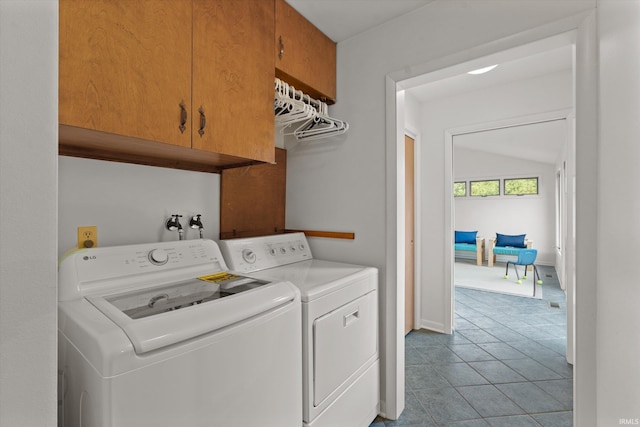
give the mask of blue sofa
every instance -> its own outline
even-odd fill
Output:
[[[454,251],[462,251],[475,252],[477,265],[481,266],[484,260],[485,244],[485,238],[477,236],[477,231],[457,231],[456,229],[454,239]]]

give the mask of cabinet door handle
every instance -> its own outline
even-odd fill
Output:
[[[203,108],[201,106],[198,111],[199,111],[200,115],[200,127],[198,131],[198,132],[201,137],[205,134],[204,129],[206,125],[206,119]]]
[[[180,117],[180,122],[179,129],[183,134],[186,128],[187,116],[187,114],[186,107],[183,101],[179,105],[181,110]]]
[[[282,38],[282,36],[279,36],[279,56],[278,54],[280,61],[283,57],[284,53],[284,44]]]

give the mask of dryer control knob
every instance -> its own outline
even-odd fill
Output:
[[[252,264],[255,263],[256,259],[257,259],[256,255],[254,251],[250,249],[244,249],[242,252],[242,256],[244,260],[248,263]]]
[[[168,261],[168,254],[163,250],[157,249],[153,249],[155,250],[151,250],[148,254],[148,258],[151,263],[157,265],[163,265],[167,263]]]

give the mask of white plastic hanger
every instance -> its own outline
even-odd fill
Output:
[[[287,125],[309,119],[315,116],[317,112],[309,103],[304,101],[304,94],[288,84],[277,79],[276,84],[276,88],[274,100],[275,122],[282,125]]]
[[[315,140],[345,133],[349,128],[349,124],[344,121],[333,118],[328,115],[328,104],[313,99],[308,95],[288,84],[276,78],[275,83],[274,108],[276,123],[282,126],[281,132],[287,135],[293,135],[299,140]],[[292,124],[302,122],[300,126],[292,132],[286,133],[283,131]]]

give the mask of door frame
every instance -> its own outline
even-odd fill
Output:
[[[595,251],[581,250],[583,244],[587,247],[597,247],[597,239],[593,231],[597,225],[596,183],[593,171],[597,171],[597,116],[597,36],[596,13],[595,9],[441,58],[390,73],[385,76],[386,204],[386,261],[385,281],[388,287],[383,305],[382,322],[385,338],[383,344],[385,377],[381,379],[385,399],[381,403],[381,412],[388,418],[397,419],[405,408],[404,320],[404,282],[403,278],[404,254],[403,220],[400,215],[404,196],[399,183],[403,160],[405,119],[403,90],[416,85],[416,79],[495,54],[565,33],[571,33],[575,40],[576,62],[575,82],[576,138],[581,141],[576,150],[576,209],[583,213],[576,223],[576,235],[581,236],[581,246],[576,247],[576,269],[580,284],[580,293],[575,295],[575,300],[580,300],[580,306],[576,305],[576,322],[574,384],[574,421],[582,427],[596,426],[596,314],[597,305],[596,266]],[[445,230],[445,234],[451,234],[451,230]]]
[[[454,138],[461,135],[513,127],[559,120],[564,120],[568,127],[574,114],[574,109],[563,109],[544,113],[536,114],[479,124],[447,129],[444,136],[445,152],[445,187],[444,191],[445,203],[445,229],[449,233],[445,238],[445,259],[444,282],[451,284],[445,291],[445,301],[450,300],[451,304],[446,306],[445,317],[451,319],[449,333],[454,330],[455,302],[454,268],[455,256],[453,248],[453,234],[455,226],[455,199],[453,193],[454,172],[453,167],[454,158],[453,153]],[[569,330],[573,323],[567,319],[567,345],[573,342],[573,330]],[[567,149],[576,146],[571,141],[567,141]],[[567,307],[567,317],[571,316],[574,312]],[[568,152],[567,156],[575,158],[575,153]],[[572,296],[574,292],[567,292],[567,300]]]

